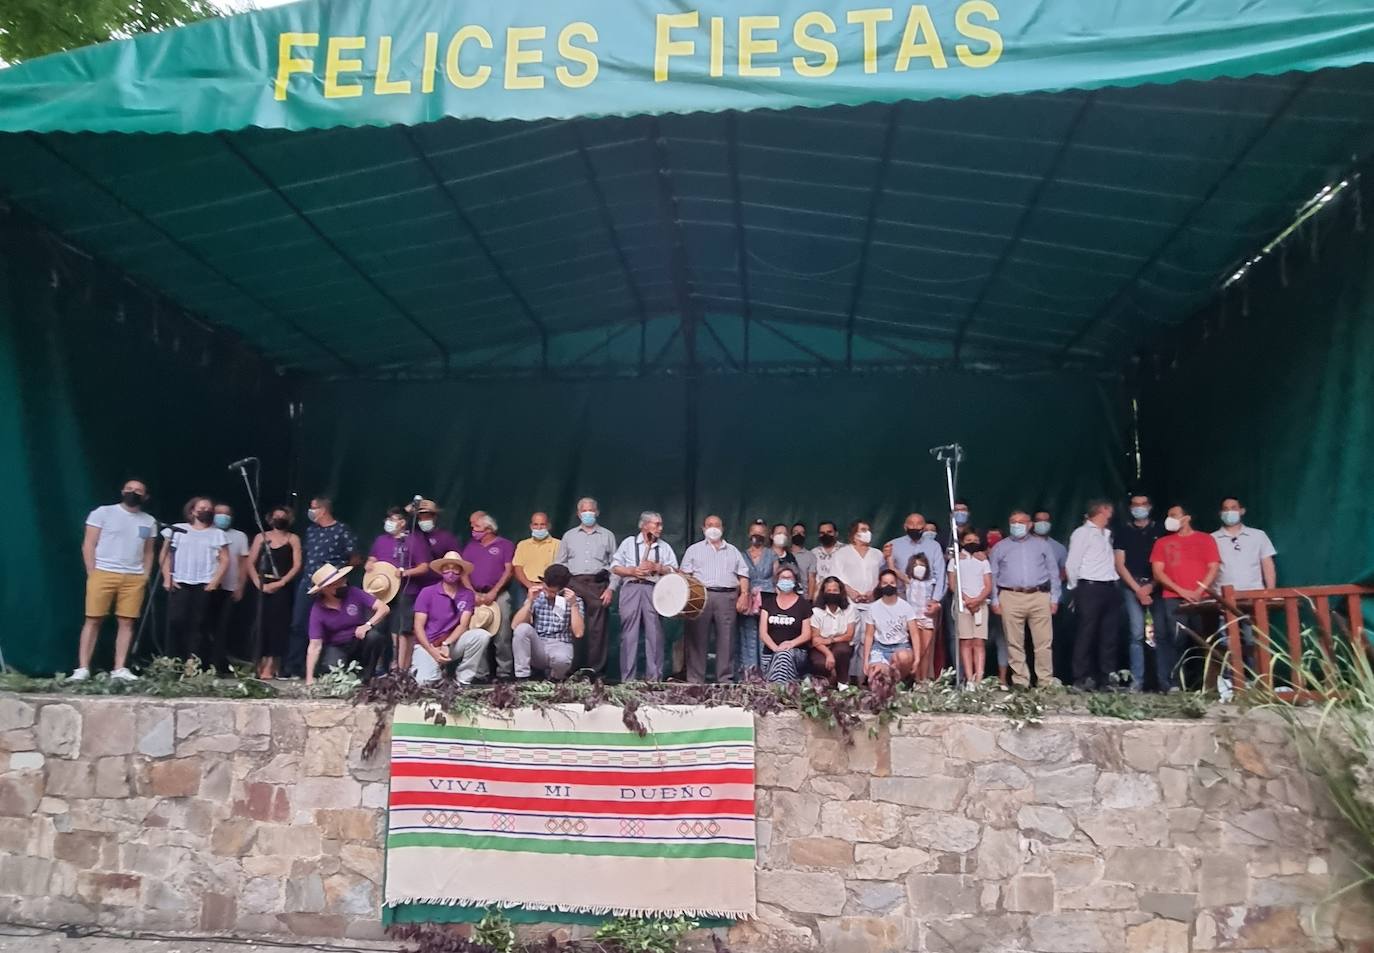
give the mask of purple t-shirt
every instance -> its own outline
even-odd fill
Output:
[[[369,558],[373,558],[396,566],[401,569],[408,569],[423,563],[427,563],[432,557],[429,545],[425,537],[419,533],[408,533],[400,539],[387,534],[379,535],[375,540],[368,554]],[[426,583],[424,577],[408,577],[404,580],[403,591],[412,596],[416,595]]]
[[[423,588],[415,600],[414,612],[426,614],[425,633],[432,646],[444,640],[458,625],[463,614],[472,612],[476,604],[475,593],[463,587],[451,596],[445,592],[442,582]]]
[[[442,558],[449,552],[457,552],[461,554],[462,546],[454,534],[445,529],[436,527],[433,531],[422,535],[426,542],[434,559]],[[429,585],[438,583],[441,579],[437,573],[431,572],[423,577],[420,583],[422,588]]]
[[[468,542],[462,551],[462,556],[474,566],[469,581],[476,590],[488,590],[499,582],[505,571],[506,566],[512,562],[514,553],[514,544],[509,540],[498,536],[486,545],[475,539]]]
[[[338,608],[328,608],[317,596],[310,610],[308,632],[310,640],[321,640],[327,645],[345,645],[355,638],[355,629],[369,619],[376,605],[376,599],[361,589],[349,586],[345,591]]]

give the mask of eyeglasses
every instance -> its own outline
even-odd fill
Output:
[[[1233,546],[1235,552],[1241,552],[1242,548],[1238,537],[1236,537],[1231,539]]]

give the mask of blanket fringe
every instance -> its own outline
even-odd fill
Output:
[[[553,911],[567,913],[645,918],[672,918],[753,920],[754,913],[741,910],[719,910],[688,908],[640,908],[609,905],[574,905],[521,902],[475,897],[404,897],[387,900],[383,906],[390,908],[406,905],[462,906],[478,908],[495,907],[504,909],[517,908],[538,911]]]

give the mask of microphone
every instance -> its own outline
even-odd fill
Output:
[[[423,497],[418,494],[413,496],[412,502],[415,504],[419,504],[422,501]]]
[[[259,458],[251,456],[233,462],[228,465],[227,469],[231,471],[244,468],[251,463],[259,463]]]

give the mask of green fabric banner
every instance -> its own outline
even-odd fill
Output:
[[[1367,0],[1134,0],[1128,4],[1087,0],[939,0],[926,4],[800,0],[766,0],[743,9],[731,0],[605,0],[580,6],[536,0],[473,0],[459,4],[417,0],[314,0],[38,59],[0,73],[0,131],[210,132],[251,126],[296,129],[422,123],[442,118],[528,119],[813,106],[1139,85],[1348,66],[1374,58],[1374,23]]]

